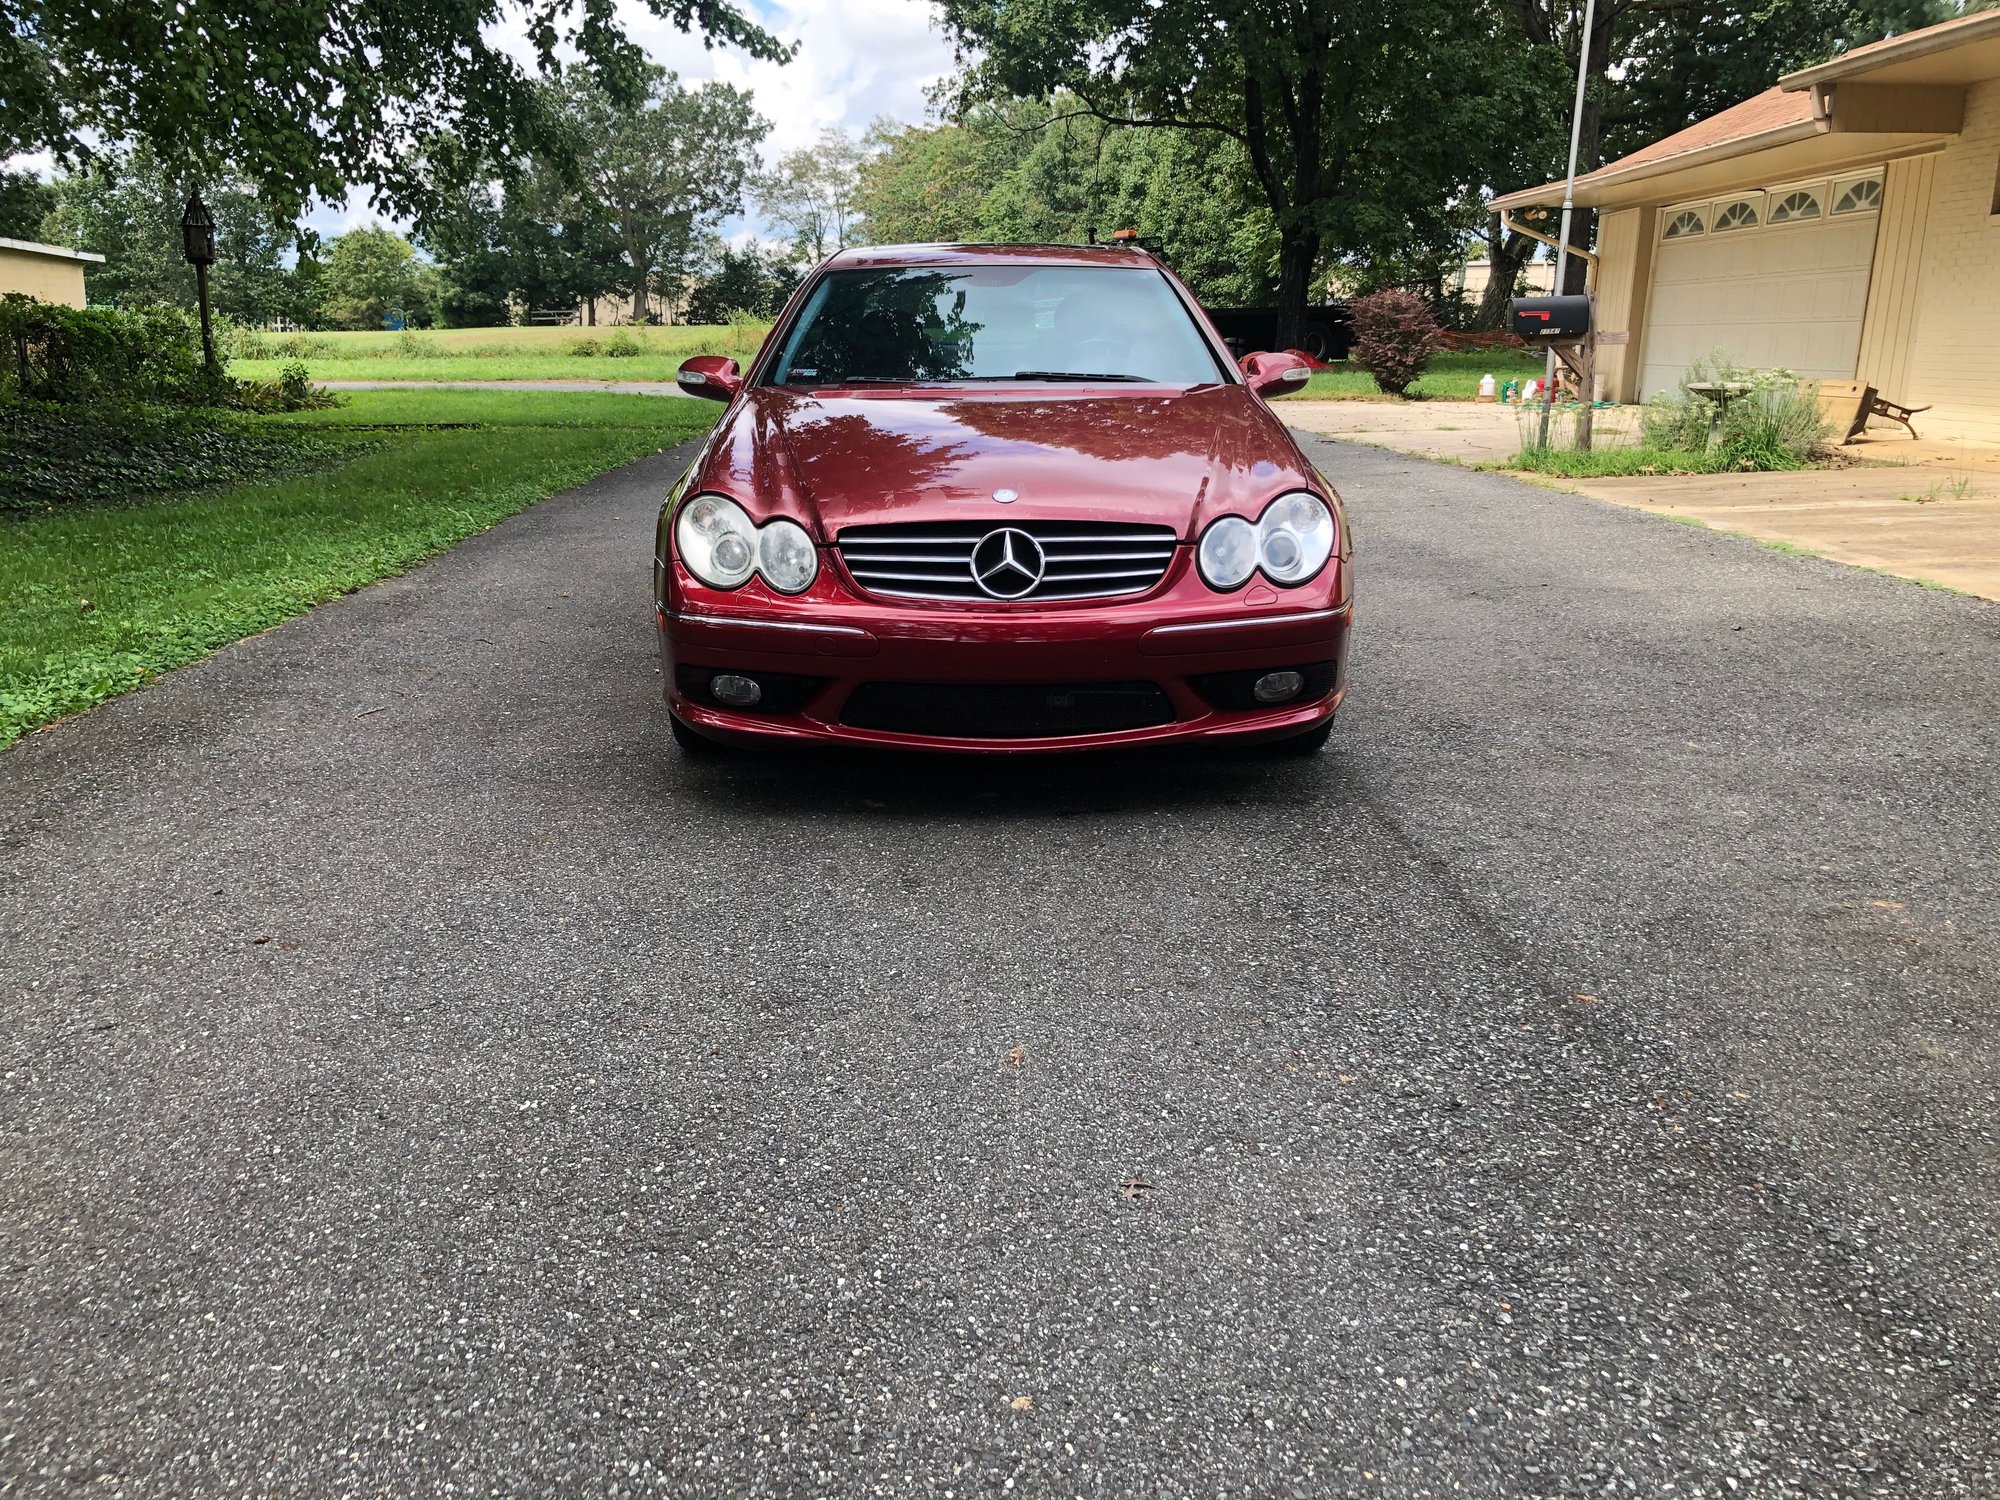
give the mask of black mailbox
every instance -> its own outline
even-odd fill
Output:
[[[1511,304],[1511,331],[1517,336],[1530,341],[1557,339],[1570,340],[1582,338],[1589,333],[1591,326],[1590,297],[1581,295],[1514,298]]]

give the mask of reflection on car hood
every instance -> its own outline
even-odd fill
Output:
[[[1183,391],[1152,387],[1120,391],[821,395],[771,388],[754,389],[715,436],[699,485],[735,494],[765,514],[790,513],[829,540],[847,525],[878,522],[1049,517],[1165,523],[1190,538],[1211,516],[1234,509],[1253,513],[1281,489],[1315,482],[1288,435],[1264,404],[1243,386],[1215,385]],[[1003,506],[993,495],[1012,490],[1018,499]]]

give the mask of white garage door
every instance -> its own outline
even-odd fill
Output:
[[[1812,378],[1847,380],[1854,376],[1871,269],[1881,189],[1878,174],[1663,209],[1647,323],[1641,377],[1641,398],[1673,389],[1688,366],[1720,347],[1739,365],[1755,368],[1783,367]]]

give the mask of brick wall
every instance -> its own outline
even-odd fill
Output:
[[[1935,158],[1929,214],[1923,237],[1916,312],[1911,328],[1906,392],[1885,391],[1891,398],[1936,408],[1916,423],[1922,434],[2000,440],[2000,218],[1993,214],[1996,180],[2000,173],[2000,80],[1990,80],[1969,89],[1962,133]]]

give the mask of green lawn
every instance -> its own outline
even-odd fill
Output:
[[[1511,379],[1523,381],[1543,375],[1546,357],[1533,351],[1502,349],[1489,351],[1449,352],[1438,354],[1410,390],[1414,398],[1470,400],[1476,396],[1482,374],[1493,373],[1497,386]],[[1352,361],[1332,370],[1316,372],[1305,390],[1283,400],[1387,400],[1371,376]]]
[[[383,425],[366,446],[314,472],[114,506],[80,507],[0,523],[0,747],[39,726],[89,707],[320,603],[412,566],[540,499],[704,431],[720,410],[707,402],[588,394],[399,391],[358,393],[341,408],[263,420],[350,429]],[[473,427],[410,424],[471,423]]]
[[[304,362],[314,380],[515,381],[544,380],[671,381],[682,360],[697,354],[725,354],[747,362],[760,345],[769,325],[749,324],[622,328],[552,327],[278,335],[248,331],[234,336],[230,372],[242,378],[273,378],[287,362]]]

